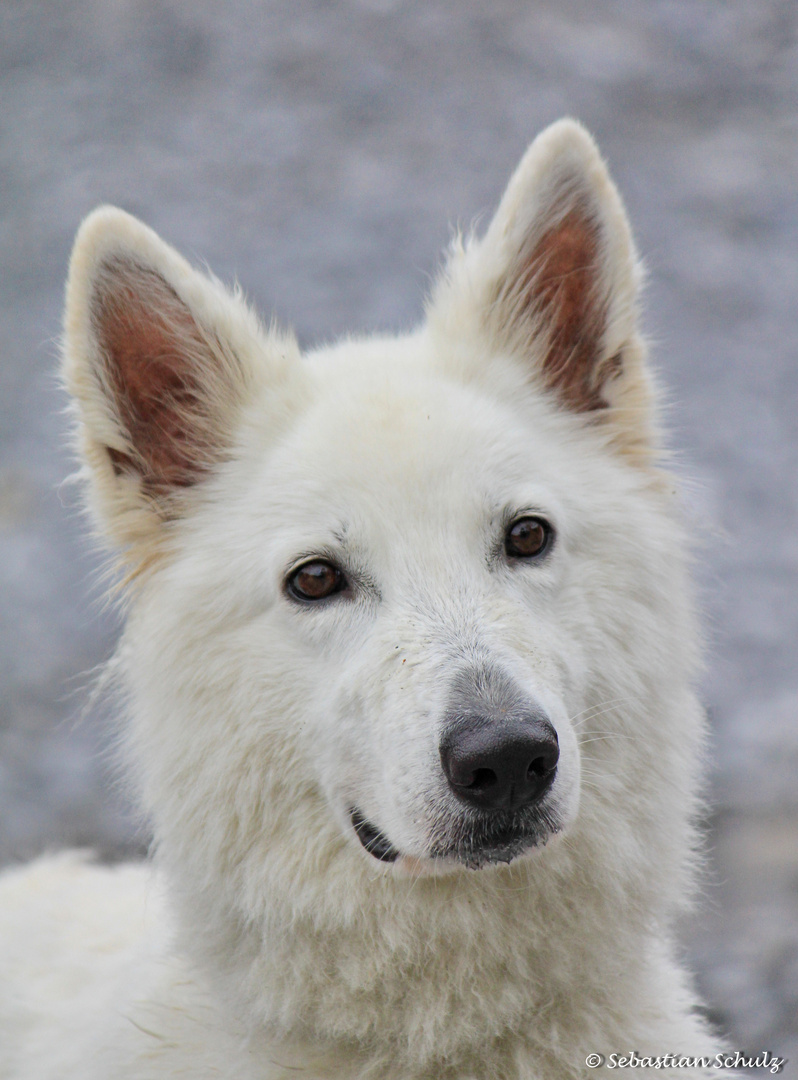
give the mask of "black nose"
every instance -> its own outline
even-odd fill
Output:
[[[516,810],[538,801],[551,786],[556,772],[559,750],[556,732],[541,711],[504,720],[473,716],[459,719],[451,726],[441,742],[440,753],[443,769],[451,788],[460,799],[476,807],[491,810]]]

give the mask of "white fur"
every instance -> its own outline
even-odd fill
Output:
[[[138,222],[111,208],[92,214],[78,236],[68,286],[66,380],[77,401],[92,506],[130,578],[128,623],[118,655],[127,703],[124,745],[156,841],[153,866],[108,868],[65,855],[7,873],[0,883],[0,1076],[5,1080],[151,1080],[182,1077],[341,1080],[564,1080],[593,1074],[583,1064],[589,1052],[713,1055],[719,1046],[694,1013],[694,992],[674,959],[672,923],[690,895],[703,735],[702,712],[692,690],[698,650],[685,567],[687,545],[670,479],[659,467],[649,376],[636,323],[639,270],[620,200],[590,139],[574,121],[562,121],[533,143],[484,239],[454,250],[421,329],[404,337],[354,340],[302,357],[290,339],[263,331],[239,299],[195,271]],[[208,390],[207,415],[216,418],[219,454],[201,481],[166,495],[146,491],[135,471],[112,469],[107,449],[129,447],[98,345],[94,282],[107,252],[158,271],[213,343],[197,370],[218,355],[235,358]],[[560,738],[560,763],[552,792],[559,834],[521,858],[477,869],[427,857],[434,814],[450,812],[437,747],[451,678],[479,663],[497,665],[546,710]],[[544,382],[537,332],[521,333],[518,310],[496,310],[497,283],[542,227],[562,186],[579,189],[599,222],[605,354],[623,353],[623,370],[604,387],[608,408],[593,413],[566,408]],[[312,556],[339,559],[361,583],[353,596],[302,607],[282,589],[286,574]],[[544,561],[512,565],[492,554],[506,509],[542,513],[556,528],[556,545]],[[356,804],[402,854],[395,863],[377,862],[359,844],[347,814]]]

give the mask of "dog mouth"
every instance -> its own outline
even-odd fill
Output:
[[[391,844],[389,840],[355,808],[351,808],[349,812],[350,820],[357,836],[364,849],[377,860],[390,863],[394,862],[399,858],[400,854]]]
[[[487,866],[509,863],[535,849],[545,846],[549,839],[560,831],[559,826],[546,815],[537,814],[532,817],[525,815],[503,815],[501,821],[473,823],[461,826],[457,833],[433,844],[422,861],[457,863],[469,869],[480,869]],[[364,817],[358,809],[354,807],[349,810],[350,820],[355,833],[366,852],[379,861],[393,864],[403,856],[379,829]]]

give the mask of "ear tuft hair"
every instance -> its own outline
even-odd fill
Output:
[[[566,119],[551,125],[532,143],[515,172],[483,239],[455,250],[430,307],[431,322],[448,335],[483,333],[492,349],[509,355],[525,366],[530,378],[570,411],[607,424],[625,450],[648,457],[654,444],[651,380],[644,362],[645,350],[638,324],[638,299],[642,273],[621,199],[591,137],[579,123]]]
[[[606,406],[600,391],[610,368],[618,368],[620,357],[595,363],[602,350],[602,338],[607,315],[607,301],[600,287],[600,228],[588,206],[579,199],[557,213],[552,213],[547,229],[538,236],[528,250],[520,253],[517,267],[499,283],[493,307],[499,336],[503,331],[516,338],[516,347],[523,346],[518,338],[535,334],[539,337],[541,375],[546,385],[556,392],[567,406],[577,411],[588,411]]]
[[[89,216],[78,231],[67,286],[64,380],[77,405],[81,451],[89,472],[91,504],[106,533],[120,546],[129,550],[133,561],[150,560],[165,521],[184,513],[193,488],[225,459],[231,447],[244,403],[252,397],[257,382],[278,380],[288,357],[296,353],[296,342],[265,332],[239,295],[229,293],[218,281],[198,272],[148,228],[120,210],[104,206]]]
[[[128,471],[139,475],[145,492],[161,496],[197,481],[224,452],[224,433],[219,428],[220,399],[244,374],[235,356],[194,317],[173,288],[156,271],[116,255],[98,267],[91,304],[91,318],[98,346],[99,379],[113,407],[125,445],[107,447],[116,474]]]

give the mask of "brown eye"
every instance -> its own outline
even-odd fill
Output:
[[[346,585],[346,580],[342,572],[332,564],[321,560],[317,560],[306,563],[295,571],[287,580],[288,591],[296,598],[311,601],[320,600],[339,592]]]
[[[530,558],[539,557],[545,553],[550,546],[553,536],[553,531],[549,523],[538,517],[526,517],[518,520],[511,525],[505,536],[505,551],[508,556],[515,558]]]

